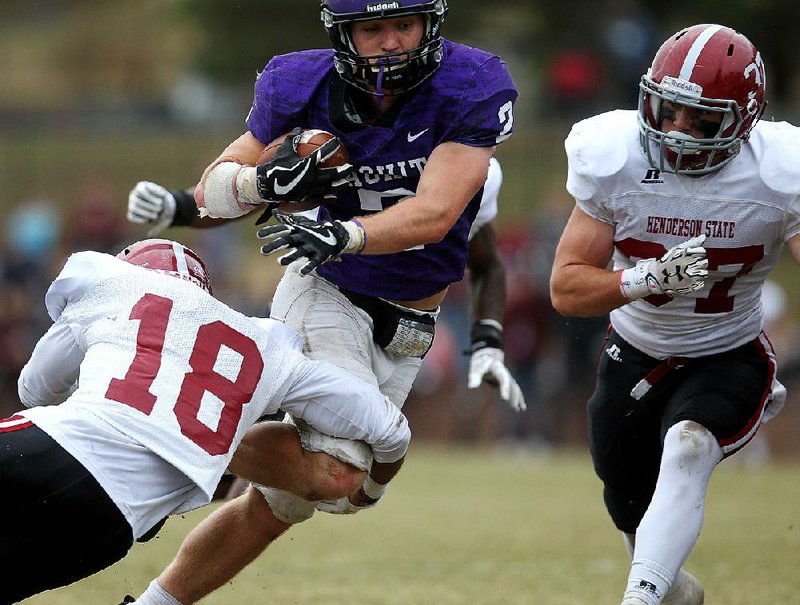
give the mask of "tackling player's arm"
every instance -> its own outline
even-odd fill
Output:
[[[36,345],[31,357],[22,370],[18,382],[18,393],[22,404],[27,407],[61,404],[76,389],[80,365],[84,357],[84,352],[78,345],[67,321],[59,320],[54,323]]]

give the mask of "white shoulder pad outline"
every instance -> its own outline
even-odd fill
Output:
[[[635,137],[638,145],[638,128],[634,110],[614,110],[577,122],[572,128],[564,143],[568,161],[567,189],[574,198],[581,200],[591,199],[596,192],[595,179],[613,176],[625,166],[631,145],[631,137]]]
[[[51,284],[45,296],[45,305],[52,320],[55,321],[60,317],[68,303],[78,301],[95,285],[101,281],[125,273],[133,272],[141,269],[114,256],[94,251],[76,252],[70,256],[59,274]]]
[[[756,126],[750,141],[745,144],[760,147],[761,155],[758,159],[761,178],[766,186],[777,193],[788,195],[800,195],[800,128],[784,121],[774,122],[761,120]]]

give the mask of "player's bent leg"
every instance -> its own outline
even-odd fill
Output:
[[[251,487],[245,494],[224,504],[193,529],[182,544],[176,557],[158,579],[158,584],[181,605],[191,605],[232,579],[240,571],[259,556],[262,551],[292,525],[277,520],[259,492]],[[159,605],[169,602],[155,596],[156,589],[150,588],[135,601],[144,605]]]
[[[636,533],[636,545],[625,597],[636,596],[646,603],[656,605],[666,596],[698,538],[703,521],[706,493],[711,474],[723,455],[717,440],[706,428],[692,421],[682,421],[671,427],[665,437],[661,468],[652,500]],[[688,600],[684,605],[698,605],[703,602],[702,586],[694,602]]]

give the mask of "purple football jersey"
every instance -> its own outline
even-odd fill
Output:
[[[473,146],[494,146],[509,137],[513,129],[512,105],[518,95],[505,63],[498,57],[484,51],[444,40],[444,56],[440,68],[408,97],[390,127],[378,125],[344,130],[335,126],[330,114],[330,98],[337,79],[331,50],[310,50],[274,57],[258,77],[255,86],[254,102],[247,119],[247,125],[252,134],[265,144],[296,127],[325,129],[341,139],[355,168],[354,186],[346,188],[320,210],[319,220],[352,218],[378,212],[415,193],[423,169],[433,149],[441,143],[451,141]],[[344,254],[339,262],[328,262],[316,269],[320,275],[341,287],[366,295],[398,300],[417,300],[429,296],[462,279],[468,252],[468,233],[479,206],[482,192],[478,193],[443,240],[394,254],[376,255]]]

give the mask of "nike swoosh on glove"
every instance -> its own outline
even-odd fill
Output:
[[[347,178],[354,167],[350,164],[326,168],[321,165],[339,149],[340,142],[338,138],[334,137],[327,141],[307,157],[299,157],[296,152],[296,144],[302,133],[302,129],[295,128],[277,150],[276,155],[269,161],[256,167],[256,180],[259,197],[265,202],[283,202],[287,201],[302,202],[312,201],[319,203],[338,189],[348,185]]]
[[[323,263],[338,258],[350,242],[350,234],[340,221],[320,223],[304,216],[275,211],[274,216],[281,223],[262,228],[257,233],[257,238],[268,240],[261,248],[261,253],[267,255],[286,250],[290,251],[278,258],[278,264],[287,265],[302,257],[307,260],[300,270],[301,275],[306,275]]]
[[[468,376],[468,388],[478,388],[483,381],[499,388],[501,398],[508,403],[511,408],[518,412],[523,411],[527,409],[523,394],[518,384],[504,364],[504,354],[502,350],[495,348],[487,347],[478,349],[471,354]]]

